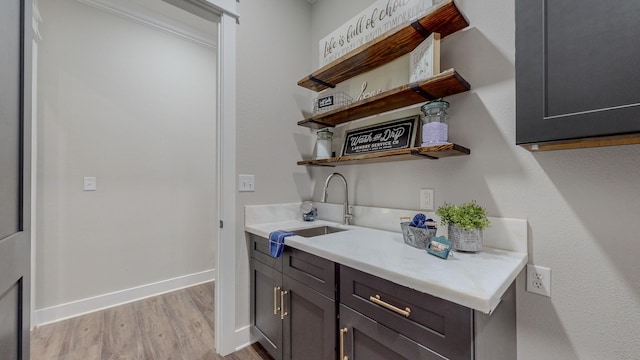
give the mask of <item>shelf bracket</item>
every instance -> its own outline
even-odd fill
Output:
[[[422,26],[418,20],[417,20],[412,23],[411,24],[412,28],[424,38],[426,39],[431,33],[432,32],[428,30]]]
[[[427,100],[433,100],[436,98],[435,97],[431,95],[431,94],[424,90],[416,83],[412,83],[411,85],[411,89],[415,92],[423,97]]]
[[[315,77],[311,75],[309,75],[309,80],[310,80],[319,84],[323,86],[325,86],[329,88],[335,88],[335,85],[328,83]]]
[[[411,150],[411,155],[416,156],[418,156],[425,157],[432,160],[438,160],[439,158],[425,154],[418,152],[420,151],[415,150]]]
[[[310,118],[306,120],[308,121],[308,122],[319,125],[323,127],[333,127],[336,125],[333,125],[321,122],[316,120],[312,118]]]

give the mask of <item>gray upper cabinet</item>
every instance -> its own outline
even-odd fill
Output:
[[[640,48],[637,44],[640,37],[640,0],[622,0],[614,3],[597,0],[562,0],[546,1],[516,0],[516,113],[517,119],[516,142],[532,150],[551,150],[555,149],[640,143]]]

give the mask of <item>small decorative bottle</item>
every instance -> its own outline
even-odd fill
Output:
[[[448,143],[448,115],[446,110],[449,108],[449,103],[441,98],[436,100],[430,101],[425,104],[421,107],[421,111],[425,114],[421,117],[423,126],[422,129],[422,146],[442,145]]]
[[[316,159],[324,159],[332,157],[332,141],[333,133],[328,129],[323,129],[317,132],[316,153]]]

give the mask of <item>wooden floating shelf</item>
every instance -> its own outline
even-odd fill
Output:
[[[424,147],[417,147],[405,149],[385,151],[380,152],[345,156],[323,159],[298,161],[297,165],[314,166],[334,166],[358,164],[374,163],[409,160],[428,159],[437,159],[445,157],[461,156],[470,155],[470,150],[460,145],[450,143],[443,145]]]
[[[339,109],[319,114],[298,122],[298,125],[316,129],[327,127],[333,127],[340,124],[385,112],[467,91],[471,88],[469,83],[464,79],[452,68],[424,81],[404,85],[369,98],[352,103]]]
[[[299,81],[297,85],[316,91],[321,91],[353,77],[376,68],[412,51],[427,37],[433,32],[440,33],[442,38],[467,27],[469,23],[452,0],[448,0],[436,6],[432,12],[413,22],[401,25],[372,41],[350,52],[321,68]]]

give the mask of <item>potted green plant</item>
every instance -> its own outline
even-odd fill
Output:
[[[463,251],[476,252],[482,250],[483,230],[491,225],[487,217],[485,209],[472,200],[471,202],[465,203],[458,205],[447,203],[439,207],[436,213],[441,219],[442,225],[448,225],[449,240],[452,242],[452,247],[457,250]]]

